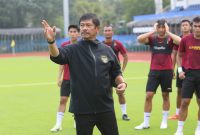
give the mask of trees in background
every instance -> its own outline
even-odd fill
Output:
[[[63,29],[63,0],[0,0],[0,28],[4,28],[35,27],[41,27],[40,23],[42,19],[46,19],[51,24],[53,24]],[[84,13],[92,12],[97,14],[101,21],[102,25],[111,24],[120,28],[122,24],[132,20],[132,16],[145,14],[154,13],[154,0],[69,0],[69,4],[70,22],[72,24],[78,24],[80,16]],[[164,6],[169,4],[170,0],[163,0]]]

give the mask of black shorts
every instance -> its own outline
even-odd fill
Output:
[[[200,97],[200,70],[188,70],[184,73],[186,73],[186,76],[184,80],[183,79],[182,90],[182,98],[192,98],[193,96],[194,91],[199,99]]]
[[[182,86],[183,80],[179,78],[179,75],[178,70],[177,68],[176,79],[176,87],[178,88],[182,88]],[[185,70],[182,66],[183,71],[185,71]]]
[[[159,85],[161,85],[161,88],[162,92],[172,92],[172,87],[173,71],[171,70],[150,70],[148,77],[148,79],[146,87],[146,92],[155,92],[156,94],[156,91]]]
[[[75,114],[76,128],[77,135],[91,135],[93,134],[93,130],[95,126],[98,128],[102,135],[119,135],[117,123],[116,119],[115,112],[104,112],[104,113],[86,114]]]
[[[71,91],[70,86],[70,81],[68,80],[63,80],[62,85],[61,83],[60,96],[65,96],[69,97]]]

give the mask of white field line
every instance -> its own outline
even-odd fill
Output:
[[[50,85],[54,85],[57,83],[55,82],[43,82],[41,83],[25,83],[11,84],[0,84],[0,88],[13,87],[20,87],[33,86],[41,86]]]
[[[15,87],[20,87],[35,86],[43,86],[50,85],[54,85],[57,83],[55,82],[43,82],[39,83],[25,83],[11,84],[0,84],[0,88],[4,88]],[[124,79],[126,80],[140,80],[148,78],[144,76],[142,77],[130,77]]]

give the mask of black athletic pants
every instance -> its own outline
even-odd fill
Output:
[[[88,114],[75,114],[76,127],[76,131],[77,135],[92,135],[93,133],[93,129],[95,125],[98,128],[102,135],[119,135],[117,123],[116,119],[115,114],[114,112],[103,112],[105,113]]]

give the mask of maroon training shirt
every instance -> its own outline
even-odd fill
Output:
[[[185,55],[183,53],[182,57],[181,66],[184,67],[186,66],[184,66],[185,64]],[[180,46],[175,45],[173,49],[173,50],[178,51],[179,47]]]
[[[151,60],[151,64],[150,69],[153,70],[172,70],[173,68],[172,60],[171,55],[171,54],[162,53],[162,49],[163,51],[165,47],[163,46],[159,46],[161,47],[157,47],[157,53],[152,53]],[[149,41],[148,46],[149,44],[151,48],[155,47],[155,45],[154,40],[155,40],[159,43],[163,43],[165,39],[157,37],[157,35],[155,38],[155,35],[151,35],[149,38]],[[172,38],[168,37],[167,42],[170,50],[173,50],[173,47],[176,45],[173,42]],[[160,54],[159,52],[160,49]]]
[[[67,63],[66,65],[65,63],[64,68],[63,80],[70,80],[70,76],[69,67]],[[68,45],[72,43],[69,41],[65,41],[67,42],[63,42],[61,45],[61,47],[67,46]]]
[[[183,38],[182,38],[179,49],[178,51],[184,55],[185,55],[185,59],[184,68],[187,69],[200,69],[200,39],[195,39],[193,34],[190,34],[190,35]]]
[[[121,55],[123,55],[127,53],[127,50],[126,49],[120,41],[116,40],[113,41],[115,41],[114,44],[114,48],[116,52],[118,52],[117,58],[118,58],[119,61],[119,53],[120,51]],[[108,43],[104,41],[104,45],[105,44],[109,46],[113,45],[112,44],[112,42]]]

